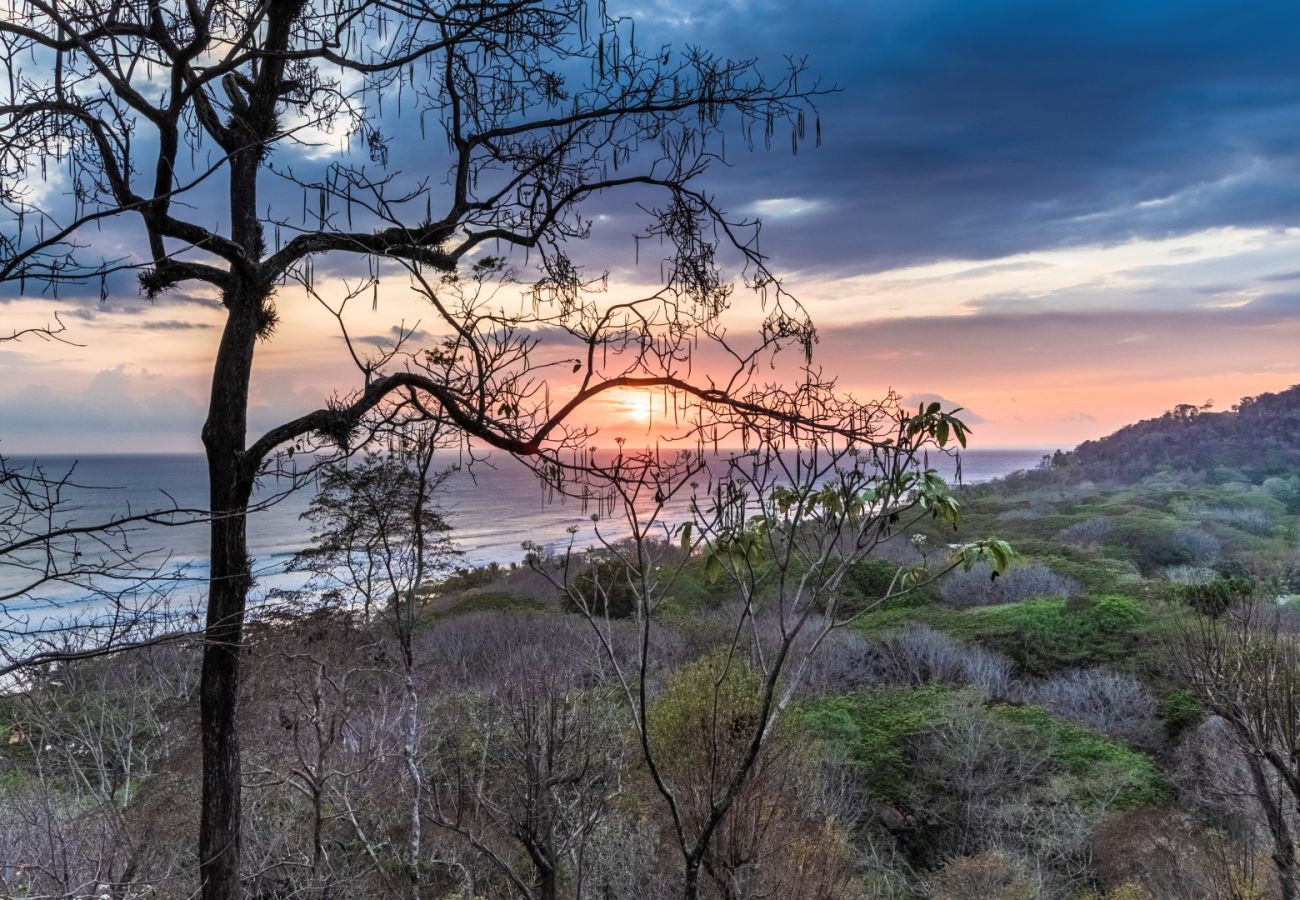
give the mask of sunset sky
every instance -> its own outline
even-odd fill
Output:
[[[810,68],[842,90],[820,101],[824,146],[734,154],[732,169],[715,169],[707,182],[725,208],[763,217],[763,249],[820,326],[818,361],[856,395],[870,398],[891,387],[911,397],[939,397],[968,408],[977,447],[1067,447],[1183,402],[1232,401],[1300,382],[1300,6],[1278,2],[1059,2],[1055,0],[719,0],[699,3],[638,1],[638,41],[690,42],[780,65],[784,55],[808,56]],[[57,300],[36,294],[0,301],[0,331],[48,320],[59,310],[77,346],[29,340],[0,347],[0,447],[11,453],[198,450],[205,388],[222,315],[200,295],[145,303],[125,280],[104,303],[96,289]],[[253,425],[265,425],[306,411],[355,381],[331,322],[306,301],[287,293],[278,301],[283,324],[259,352]],[[592,240],[619,291],[653,277],[633,262],[634,209],[598,220]],[[368,306],[352,323],[356,333],[382,335],[422,314],[395,284],[373,313]],[[636,398],[612,398],[598,413],[612,429],[643,430]],[[138,237],[133,221],[99,239],[130,253]],[[419,166],[421,149],[396,148],[393,168]]]

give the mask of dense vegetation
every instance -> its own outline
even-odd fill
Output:
[[[1134,481],[1162,468],[1201,473],[1215,483],[1246,479],[1256,484],[1274,476],[1287,484],[1275,486],[1295,512],[1300,511],[1300,482],[1296,481],[1300,465],[1300,447],[1295,439],[1300,432],[1300,384],[1284,391],[1243,398],[1226,411],[1212,412],[1213,404],[1180,404],[1160,417],[1132,424],[1104,439],[1085,442],[1071,453],[1056,455],[1054,464],[1065,467],[1073,478]]]
[[[1130,427],[1041,469],[962,491],[966,514],[957,531],[937,519],[923,522],[906,543],[888,542],[838,587],[857,620],[830,635],[705,859],[704,896],[722,898],[946,898],[1108,900],[1287,897],[1287,859],[1297,814],[1282,768],[1268,768],[1266,750],[1288,751],[1282,723],[1295,721],[1300,665],[1291,649],[1300,626],[1290,595],[1300,591],[1300,514],[1294,453],[1283,438],[1300,434],[1300,391],[1245,400],[1233,413],[1179,412]],[[589,623],[537,566],[495,566],[450,574],[424,589],[411,642],[415,688],[404,687],[391,635],[351,607],[304,610],[256,626],[242,714],[248,736],[245,885],[254,897],[405,896],[404,849],[415,831],[425,862],[422,897],[656,898],[674,895],[671,822],[652,785],[659,776],[681,786],[679,815],[689,822],[709,815],[710,780],[747,749],[743,737],[762,697],[759,669],[723,657],[732,625],[706,559],[688,556],[665,597],[665,624],[656,629],[645,739],[663,765],[649,770],[620,695],[627,687],[593,640]],[[0,892],[7,896],[188,896],[191,847],[168,836],[190,832],[197,767],[194,652],[176,644],[59,667],[0,700]],[[877,604],[901,569],[936,565],[952,543],[993,532],[1011,540],[1022,558],[999,579],[980,563]],[[615,557],[593,558],[578,581],[601,582],[614,653],[632,655],[638,634]],[[1266,690],[1233,694],[1212,676],[1220,667],[1248,685],[1256,662],[1269,671]],[[419,694],[421,730],[416,750],[403,746],[405,698]],[[404,769],[412,759],[420,772],[417,822]]]

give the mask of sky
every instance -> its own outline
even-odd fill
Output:
[[[823,146],[736,154],[706,182],[726,209],[763,218],[763,250],[819,326],[818,363],[860,398],[894,389],[911,398],[938,398],[966,408],[976,447],[1067,447],[1187,401],[1227,407],[1240,397],[1300,383],[1300,53],[1300,5],[1281,2],[1059,2],[1055,0],[712,0],[642,0],[634,5],[642,42],[693,43],[780,66],[784,56],[807,57],[809,68],[839,90],[819,100]],[[219,333],[220,309],[190,294],[146,304],[125,283],[103,303],[98,295],[8,298],[0,303],[0,332],[61,314],[74,345],[31,340],[0,345],[0,448],[11,453],[198,450],[207,379]],[[278,333],[259,348],[251,418],[255,429],[301,413],[355,382],[332,322],[304,298],[284,296]],[[633,221],[612,209],[592,236],[618,282],[646,277],[631,263]],[[357,333],[387,334],[400,320],[413,325],[421,311],[403,297],[387,296],[352,323]],[[622,397],[592,413],[613,431],[645,429],[640,397]],[[419,148],[398,148],[393,167],[418,165]],[[125,230],[98,238],[130,249],[133,237]]]

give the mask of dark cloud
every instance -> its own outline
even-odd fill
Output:
[[[214,327],[211,323],[203,323],[179,320],[162,320],[160,321],[147,321],[140,323],[139,327],[145,330],[170,331],[179,331],[201,329],[210,329]]]
[[[407,343],[408,349],[417,346],[430,346],[437,337],[430,332],[422,329],[411,329],[398,326],[392,326],[387,333],[352,337],[353,343],[360,343],[382,348],[392,348],[398,340],[403,340]],[[341,334],[338,340],[345,340]]]
[[[1300,293],[1278,293],[1262,296],[1249,302],[1244,308],[1252,313],[1275,314],[1291,317],[1300,316]]]
[[[857,273],[946,258],[989,259],[1039,249],[1172,235],[1217,226],[1291,227],[1300,215],[1300,53],[1300,4],[1266,0],[1243,5],[1225,0],[1107,0],[1086,5],[1060,0],[920,0],[871,4],[850,0],[757,0],[703,4],[689,0],[612,3],[614,11],[638,18],[638,44],[702,45],[727,55],[756,58],[779,76],[784,56],[807,57],[810,71],[840,90],[819,100],[824,146],[791,156],[787,134],[778,134],[773,151],[748,153],[734,132],[728,146],[734,168],[715,167],[708,184],[726,208],[765,214],[764,247],[780,268],[827,274]],[[444,194],[445,140],[437,127],[421,139],[409,106],[400,120],[391,105],[380,128],[392,137],[390,168],[424,179]],[[584,257],[617,269],[631,265],[632,237],[645,220],[624,195],[593,200],[592,213],[604,212]],[[310,224],[315,198],[270,175],[263,182],[267,205],[292,225]],[[326,163],[284,146],[272,156],[276,165],[308,177]],[[365,259],[340,256],[318,262],[318,273],[360,276]],[[214,179],[186,199],[198,209],[220,208],[223,179]],[[127,274],[109,283],[110,297],[133,298],[139,293]],[[99,283],[66,288],[65,297],[87,303],[101,293]],[[128,242],[139,226],[132,223],[118,240]],[[656,265],[653,251],[642,272],[650,275]],[[411,208],[415,219],[424,216],[422,200]]]
[[[907,408],[924,405],[928,406],[931,402],[938,402],[944,410],[951,412],[956,409],[961,408],[960,419],[968,424],[979,424],[985,421],[984,417],[960,403],[935,393],[916,392],[904,394],[901,398],[900,402],[903,407]]]
[[[822,103],[825,147],[808,155],[758,154],[727,173],[721,193],[734,209],[764,197],[798,197],[824,204],[803,216],[768,223],[766,247],[783,265],[834,272],[874,270],[943,258],[990,258],[1033,249],[1171,235],[1216,226],[1285,226],[1297,223],[1300,207],[1300,55],[1295,52],[1300,5],[1277,2],[1239,4],[1218,0],[1136,3],[1120,0],[1081,5],[1057,0],[934,0],[881,4],[834,0],[795,4],[769,1],[748,4],[742,17],[726,3],[688,23],[703,44],[779,62],[781,53],[809,54],[811,66],[843,89]],[[688,3],[658,3],[647,14],[666,23]]]
[[[1271,282],[1275,282],[1296,280],[1300,280],[1300,270],[1270,274],[1262,276],[1261,280]]]
[[[1292,349],[1300,338],[1300,297],[1279,296],[1274,302],[1227,309],[1193,309],[1173,316],[1151,311],[986,312],[975,315],[901,318],[821,330],[819,361],[842,375],[849,386],[927,385],[956,394],[954,386],[977,385],[983,390],[1054,384],[1054,379],[1072,379],[1084,374],[1137,388],[1156,380],[1199,377],[1215,372],[1259,372],[1276,368],[1280,359],[1294,369]]]

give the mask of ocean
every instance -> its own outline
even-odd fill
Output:
[[[523,560],[523,540],[562,549],[571,539],[579,546],[594,544],[596,526],[580,502],[548,494],[531,471],[508,455],[501,455],[452,474],[442,488],[438,502],[453,529],[451,536],[462,555],[460,565],[507,564]],[[200,454],[61,456],[9,459],[12,468],[39,463],[50,475],[74,468],[75,482],[86,487],[71,492],[74,504],[71,520],[81,524],[102,521],[127,510],[142,511],[169,505],[202,509],[206,504],[206,464]],[[310,500],[309,490],[302,490],[249,517],[249,541],[257,579],[254,602],[272,589],[301,587],[301,576],[285,572],[287,562],[309,542],[308,528],[301,518]],[[200,598],[207,579],[207,530],[201,523],[171,527],[146,525],[131,535],[132,549],[184,572],[180,600]],[[971,450],[962,455],[962,473],[965,483],[979,483],[1035,466],[1042,458],[1042,450]],[[33,626],[52,615],[93,614],[94,599],[78,596],[74,586],[56,585],[45,590],[38,601],[9,601],[4,610],[7,616],[28,615]],[[15,583],[16,572],[0,561],[0,596]],[[670,505],[666,519],[685,520],[687,511],[683,498],[676,519]],[[617,534],[617,521],[600,526],[609,534]],[[942,456],[935,467],[951,469],[951,460]],[[260,492],[263,497],[275,489],[273,481]],[[445,466],[457,463],[455,455],[446,457]]]

